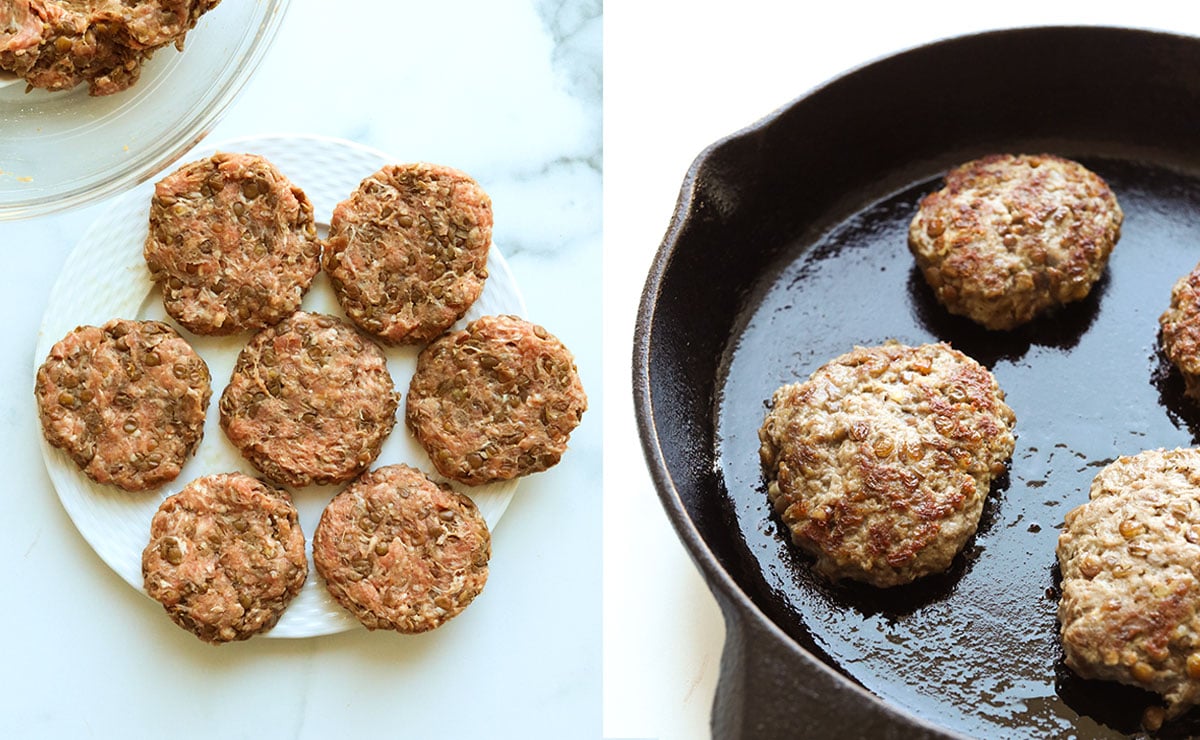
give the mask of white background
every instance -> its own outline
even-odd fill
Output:
[[[78,536],[51,492],[38,454],[31,394],[32,346],[45,297],[68,251],[103,205],[51,219],[0,226],[5,265],[0,302],[11,349],[0,364],[0,461],[7,485],[0,498],[0,737],[380,736],[418,738],[705,738],[723,633],[720,614],[663,514],[645,471],[632,417],[629,362],[635,311],[644,276],[669,220],[683,174],[701,149],[849,68],[912,45],[976,30],[1053,23],[1114,24],[1200,33],[1200,10],[1180,2],[794,3],[763,0],[608,0],[605,10],[603,359],[601,364],[597,150],[589,145],[596,100],[580,105],[577,94],[600,84],[596,65],[561,66],[561,56],[598,39],[594,23],[548,34],[542,17],[569,14],[571,3],[483,0],[417,4],[399,0],[297,1],[263,67],[207,142],[239,135],[296,131],[343,136],[398,153],[456,164],[479,176],[497,200],[499,243],[504,244],[534,316],[565,339],[577,354],[593,404],[563,465],[523,487],[495,533],[492,578],[481,600],[444,629],[416,639],[360,632],[297,642],[264,640],[212,649],[174,627],[156,607],[109,571]],[[476,117],[429,117],[428,100],[451,85],[466,86],[481,110]],[[604,416],[603,731],[600,691],[599,445]],[[347,62],[386,74],[383,84],[342,73]],[[420,73],[429,58],[457,64],[445,75]]]
[[[607,391],[605,446],[605,736],[681,740],[705,737],[724,633],[720,613],[661,510],[643,465],[634,426],[630,386],[630,359],[636,308],[646,272],[668,224],[683,176],[694,157],[709,144],[745,126],[836,75],[893,52],[949,36],[1002,27],[1055,24],[1117,25],[1172,30],[1200,36],[1200,12],[1193,3],[1137,2],[827,2],[610,0],[605,7],[605,375]]]
[[[57,500],[42,465],[33,395],[34,342],[47,296],[65,258],[105,204],[54,217],[0,225],[0,304],[7,346],[0,367],[0,585],[0,738],[586,738],[600,735],[600,560],[601,470],[599,73],[600,21],[569,10],[600,5],[586,0],[567,6],[536,0],[480,0],[422,4],[389,0],[296,0],[264,64],[205,144],[245,135],[296,132],[348,138],[389,152],[399,161],[426,160],[459,167],[477,178],[494,199],[495,236],[523,290],[531,317],[561,338],[575,353],[592,404],[559,467],[524,480],[494,535],[489,583],[467,610],[440,629],[415,637],[360,629],[327,637],[287,641],[262,637],[215,648],[173,625],[160,607],[111,572],[80,537]]]

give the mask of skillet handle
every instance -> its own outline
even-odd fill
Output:
[[[894,709],[837,676],[825,665],[765,625],[760,615],[750,613],[746,606],[730,602],[718,592],[726,623],[726,636],[712,716],[713,740],[793,740],[797,738],[845,739],[918,738],[940,739],[949,737]]]

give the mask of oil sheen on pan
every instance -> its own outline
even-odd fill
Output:
[[[1011,332],[988,332],[938,306],[907,250],[907,228],[921,197],[940,185],[935,178],[863,207],[811,244],[796,244],[787,263],[758,286],[725,351],[716,414],[718,464],[730,517],[743,539],[735,547],[758,582],[747,588],[761,608],[792,637],[869,690],[947,728],[975,736],[1021,738],[1035,736],[1121,737],[1138,731],[1143,709],[1162,700],[1129,686],[1079,679],[1063,665],[1058,633],[1055,544],[1066,512],[1085,501],[1093,475],[1119,455],[1195,444],[1200,432],[1200,409],[1184,400],[1182,379],[1159,354],[1157,319],[1169,303],[1172,284],[1200,262],[1200,179],[1132,160],[1076,157],[1107,180],[1125,210],[1126,220],[1107,271],[1086,299]],[[992,369],[1017,416],[1016,447],[1008,473],[994,483],[978,531],[947,572],[890,590],[828,583],[811,573],[810,560],[789,543],[785,528],[767,503],[756,434],[775,388],[804,379],[824,362],[858,345],[878,344],[893,338],[909,344],[943,340]],[[1200,733],[1200,709],[1164,727],[1160,737]]]

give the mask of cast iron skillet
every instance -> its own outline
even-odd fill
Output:
[[[1168,303],[1171,284],[1200,261],[1200,39],[1127,29],[1062,27],[1010,30],[948,40],[895,55],[848,73],[700,154],[686,177],[674,217],[645,287],[635,339],[634,388],[643,447],[664,506],[723,609],[728,633],[712,720],[717,738],[860,737],[1119,737],[1138,732],[1141,713],[1156,697],[1128,687],[1081,680],[1063,666],[1055,616],[1058,578],[1054,549],[1064,513],[1083,502],[1096,471],[1122,453],[1196,444],[1200,413],[1183,401],[1181,379],[1159,355],[1157,317]],[[858,344],[877,344],[891,338],[908,343],[946,340],[992,368],[1017,414],[1017,445],[1008,474],[994,486],[978,533],[948,573],[895,590],[830,585],[811,575],[809,561],[792,548],[767,503],[755,436],[772,392]],[[906,249],[906,228],[922,195],[940,186],[940,174],[955,164],[988,152],[1045,152],[1076,158],[1106,178],[1126,212],[1123,236],[1090,298],[1014,332],[988,332],[948,314],[935,302]],[[1163,729],[1166,737],[1200,732],[1197,710]]]

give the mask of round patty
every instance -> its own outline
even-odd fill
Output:
[[[416,633],[434,629],[460,613],[482,590],[487,578],[491,546],[487,525],[473,502],[467,497],[435,483],[418,470],[404,465],[394,465],[366,473],[335,497],[323,513],[313,539],[314,562],[333,598],[369,629],[391,629],[405,633]]]
[[[87,81],[90,95],[106,95],[126,89],[138,80],[142,64],[159,48],[172,43],[181,49],[186,34],[203,14],[218,4],[219,0],[10,0],[0,4],[0,68],[24,78],[30,87],[65,90]]]
[[[244,639],[273,627],[307,578],[306,544],[289,494],[246,475],[234,473],[207,476],[194,480],[162,503],[151,523],[150,540],[142,555],[142,569],[146,593],[162,604],[174,623],[212,644]]]
[[[201,440],[207,407],[211,396],[210,375],[206,364],[177,332],[161,322],[114,319],[102,327],[80,326],[56,343],[36,374],[35,390],[44,436],[51,445],[63,449],[92,480],[131,491],[143,490],[174,479]]]
[[[963,164],[946,174],[944,188],[925,197],[909,228],[909,246],[917,263],[941,303],[953,314],[966,316],[989,329],[1011,329],[1056,306],[1083,299],[1100,276],[1120,235],[1123,214],[1111,190],[1101,178],[1077,163],[1056,156],[1044,155],[992,155]]]
[[[389,165],[364,180],[356,191],[334,209],[323,262],[339,301],[348,316],[361,328],[389,343],[423,343],[439,335],[460,318],[481,294],[487,274],[487,256],[491,242],[493,221],[490,198],[473,179],[458,170],[430,164]]]
[[[406,411],[407,423],[442,475],[473,486],[542,471],[556,464],[565,450],[570,433],[578,425],[588,403],[571,354],[562,343],[543,328],[514,316],[486,316],[469,323],[464,330],[446,334],[421,351],[410,385]]]
[[[256,155],[221,153],[183,166],[157,183],[150,210],[150,228],[143,252],[152,277],[162,291],[165,310],[191,332],[207,335],[224,335],[273,325],[295,311],[320,268],[320,248],[309,198],[265,159]]]
[[[296,487],[347,481],[368,468],[394,425],[398,399],[381,349],[345,323],[330,316],[298,312],[282,322],[255,335],[239,355],[229,383],[220,399],[220,420],[227,437],[256,468],[274,482]]]
[[[759,434],[769,498],[791,533],[794,543],[816,557],[816,570],[832,579],[851,579],[885,587],[908,583],[922,576],[945,570],[977,527],[992,479],[1002,472],[1014,448],[1012,429],[1016,419],[991,373],[970,358],[942,343],[911,347],[891,342],[878,347],[859,347],[817,369],[807,381],[778,388]]]
[[[1189,274],[1181,278],[1172,288],[1170,306],[1160,317],[1162,347],[1167,357],[1179,370],[1185,382],[1185,394],[1200,402],[1200,265],[1197,265]]]
[[[1058,612],[1066,665],[1083,678],[1113,680],[1155,692],[1167,698],[1167,717],[1176,716],[1200,700],[1200,465],[1200,451],[1192,449],[1146,451],[1131,457],[1122,457],[1101,470],[1092,483],[1089,501],[1068,513],[1056,548],[1063,581]]]

